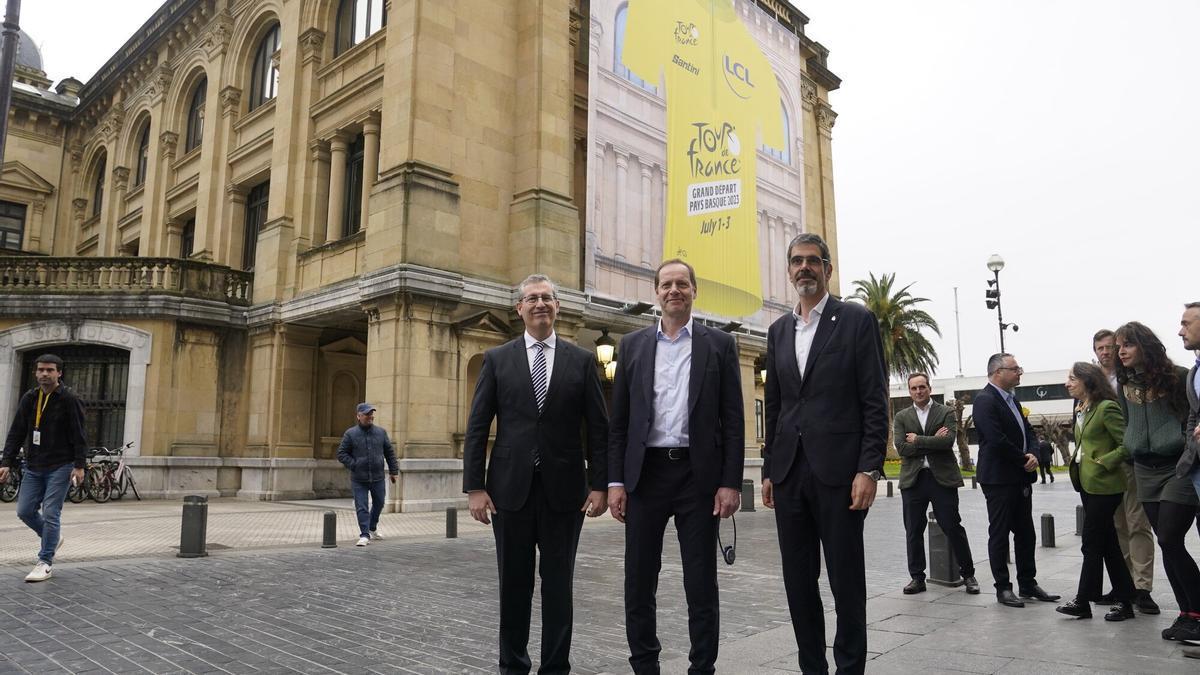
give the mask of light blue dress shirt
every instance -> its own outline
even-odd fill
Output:
[[[673,340],[663,333],[661,319],[657,328],[653,389],[653,413],[650,431],[647,437],[647,447],[687,447],[689,443],[688,420],[688,399],[692,350],[692,335],[693,321],[689,320]]]

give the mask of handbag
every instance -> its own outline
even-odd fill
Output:
[[[1074,490],[1078,493],[1083,492],[1080,477],[1080,466],[1075,456],[1072,456],[1068,469],[1070,480]]]

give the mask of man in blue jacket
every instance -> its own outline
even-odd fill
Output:
[[[383,429],[374,425],[375,407],[366,402],[358,404],[356,411],[357,424],[345,432],[338,449],[337,459],[351,471],[351,482],[360,534],[356,546],[367,546],[372,539],[379,540],[383,538],[376,532],[385,501],[384,463],[386,459],[388,477],[394,485],[398,472],[398,462],[393,445]],[[368,509],[368,495],[371,499]]]

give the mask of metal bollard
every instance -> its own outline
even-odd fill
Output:
[[[1042,536],[1042,547],[1055,548],[1055,537],[1054,518],[1052,514],[1045,513],[1041,516]]]
[[[1077,505],[1075,510],[1076,522],[1075,536],[1081,536],[1084,527],[1085,515],[1084,509],[1082,505]]]
[[[928,518],[929,574],[926,581],[934,584],[951,587],[962,586],[966,582],[961,578],[957,561],[952,547],[932,512],[929,512]]]
[[[755,512],[755,485],[753,480],[749,479],[744,479],[742,483],[741,500],[741,504],[740,511],[745,512]]]
[[[207,497],[202,495],[189,495],[184,497],[183,504],[180,547],[177,557],[186,558],[204,557],[208,555],[206,543],[207,510],[208,502]]]
[[[448,507],[446,510],[446,538],[457,538],[457,507]]]
[[[977,477],[973,475],[971,478],[971,485],[972,489],[977,489],[978,487]]]
[[[894,495],[893,490],[893,482],[889,480],[886,483],[886,496],[891,499]]]
[[[323,515],[323,529],[322,548],[333,548],[337,547],[336,539],[337,521],[335,511],[326,511]]]

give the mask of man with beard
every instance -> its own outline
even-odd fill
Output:
[[[777,319],[769,329],[765,402],[766,424],[762,488],[763,505],[775,509],[785,586],[802,672],[827,673],[824,611],[818,587],[821,545],[835,604],[837,627],[833,648],[838,673],[864,673],[867,652],[866,593],[863,530],[867,510],[873,503],[885,453],[887,434],[886,378],[877,319],[860,304],[846,303],[830,295],[827,288],[833,269],[828,246],[819,235],[804,233],[791,240],[786,251],[789,277],[800,296],[794,311]]]
[[[1127,461],[1122,466],[1126,479],[1126,487],[1121,506],[1114,514],[1114,522],[1121,551],[1134,582],[1136,590],[1134,605],[1140,612],[1150,615],[1160,614],[1160,609],[1151,596],[1154,581],[1155,539],[1150,524],[1138,496],[1132,461]],[[1116,367],[1117,350],[1114,331],[1102,328],[1093,336],[1093,350],[1097,363],[1116,392],[1120,395],[1121,389],[1117,382]],[[1111,604],[1117,602],[1110,592],[1097,599],[1100,603]]]

